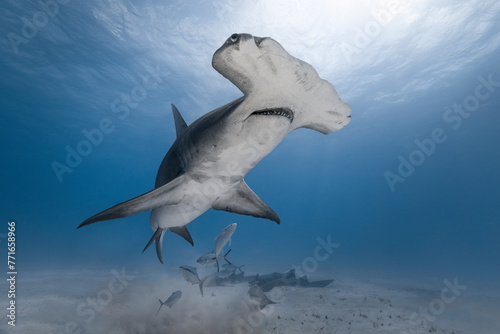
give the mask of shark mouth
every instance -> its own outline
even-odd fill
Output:
[[[292,123],[294,116],[293,112],[290,109],[286,108],[271,108],[269,109],[265,109],[256,111],[251,114],[252,115],[270,115],[281,116],[285,117],[289,119],[290,123]]]

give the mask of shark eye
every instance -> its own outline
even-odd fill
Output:
[[[234,42],[238,41],[239,36],[237,35],[239,34],[234,33],[236,34],[232,34],[230,38],[230,41],[234,43]]]

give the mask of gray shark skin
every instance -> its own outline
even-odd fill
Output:
[[[230,276],[222,277],[216,273],[212,277],[209,281],[204,284],[206,286],[225,286],[240,283],[249,283],[253,285],[257,285],[264,292],[268,292],[276,287],[283,286],[291,286],[307,288],[323,288],[331,284],[334,280],[332,279],[310,282],[306,275],[301,277],[297,277],[294,269],[292,269],[283,274],[275,272],[270,274],[245,276],[245,274],[241,269],[237,275],[235,270]],[[241,268],[240,266],[235,268]]]
[[[320,78],[312,66],[292,56],[277,42],[270,38],[254,37],[248,34],[233,34],[213,55],[212,66],[239,88],[244,96],[206,114],[188,126],[176,108],[172,106],[177,134],[177,138],[165,156],[159,168],[154,190],[105,210],[85,220],[77,228],[101,221],[122,218],[152,209],[150,223],[154,234],[143,251],[155,240],[158,259],[163,263],[161,248],[165,231],[169,229],[194,244],[186,226],[210,208],[267,219],[280,224],[279,216],[249,188],[243,178],[251,170],[282,141],[289,132],[299,128],[308,128],[327,134],[340,129],[349,123],[351,108],[341,100],[332,84]]]

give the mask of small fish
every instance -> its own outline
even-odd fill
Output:
[[[217,266],[217,262],[215,253],[211,252],[202,256],[196,261],[197,263],[198,264],[202,266]],[[231,264],[231,263],[227,258],[227,256],[231,250],[231,249],[224,255],[223,259],[229,264]]]
[[[194,285],[195,284],[199,284],[200,282],[199,275],[198,277],[197,269],[193,267],[186,265],[184,265],[179,267],[179,271],[182,277],[188,282]]]
[[[224,269],[214,274],[215,276],[216,277],[222,279],[228,278],[230,276],[234,273],[236,269]]]
[[[257,285],[255,284],[249,289],[248,294],[251,300],[255,301],[259,307],[259,309],[263,309],[266,306],[270,304],[275,304],[275,302],[271,301],[265,294],[261,288]]]
[[[234,223],[233,223],[224,228],[220,233],[215,239],[216,243],[214,252],[216,256],[218,256],[224,247],[230,240],[238,224]]]
[[[178,302],[182,295],[182,293],[179,289],[178,291],[173,292],[171,296],[164,302],[161,301],[161,299],[159,299],[160,305],[160,307],[156,314],[158,314],[162,306],[167,306],[170,308],[176,303]]]
[[[202,297],[203,297],[203,287],[206,281],[210,281],[218,279],[226,279],[230,277],[231,275],[235,273],[235,270],[239,269],[241,272],[241,267],[244,267],[242,266],[238,267],[233,265],[231,265],[221,271],[210,274],[204,277],[204,278],[200,280],[199,286]]]
[[[217,271],[219,271],[219,255],[222,250],[227,243],[230,242],[232,236],[238,224],[234,223],[225,227],[219,234],[215,239],[216,242],[215,247],[213,252],[215,255],[215,259],[217,267]]]
[[[239,270],[240,273],[242,273],[244,272],[240,269],[245,265],[237,266],[233,264],[223,264],[222,267],[222,271],[227,271],[236,272],[234,271]]]
[[[196,263],[202,266],[214,266],[216,265],[216,261],[215,259],[216,257],[214,253],[211,252],[204,255],[197,259]]]

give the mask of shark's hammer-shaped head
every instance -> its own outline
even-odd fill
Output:
[[[342,128],[349,123],[351,110],[349,106],[341,100],[332,84],[320,78],[314,68],[307,63],[290,55],[279,43],[270,38],[261,38],[246,34],[233,34],[226,41],[214,54],[212,64],[215,69],[239,88],[245,94],[245,99],[235,112],[239,113],[238,117],[243,120],[253,117],[264,117],[268,116],[283,117],[287,119],[288,132],[301,127],[313,129],[326,134]]]
[[[154,190],[111,207],[85,220],[79,227],[102,221],[127,217],[148,210],[152,210],[150,223],[154,233],[144,249],[145,250],[155,241],[158,258],[162,261],[162,242],[166,231],[170,230],[194,244],[186,225],[210,208],[266,219],[279,223],[279,216],[251,190],[243,179],[258,162],[273,150],[290,131],[303,127],[310,128],[326,134],[341,128],[349,122],[351,108],[338,97],[334,87],[328,82],[320,78],[312,66],[288,54],[279,43],[270,38],[260,38],[245,34],[233,34],[213,56],[213,67],[233,83],[243,92],[244,96],[206,114],[188,126],[177,109],[173,107],[177,138],[161,164]],[[235,223],[216,243],[216,258],[234,231]],[[182,296],[179,290],[165,302],[160,301],[161,305],[170,306]]]

